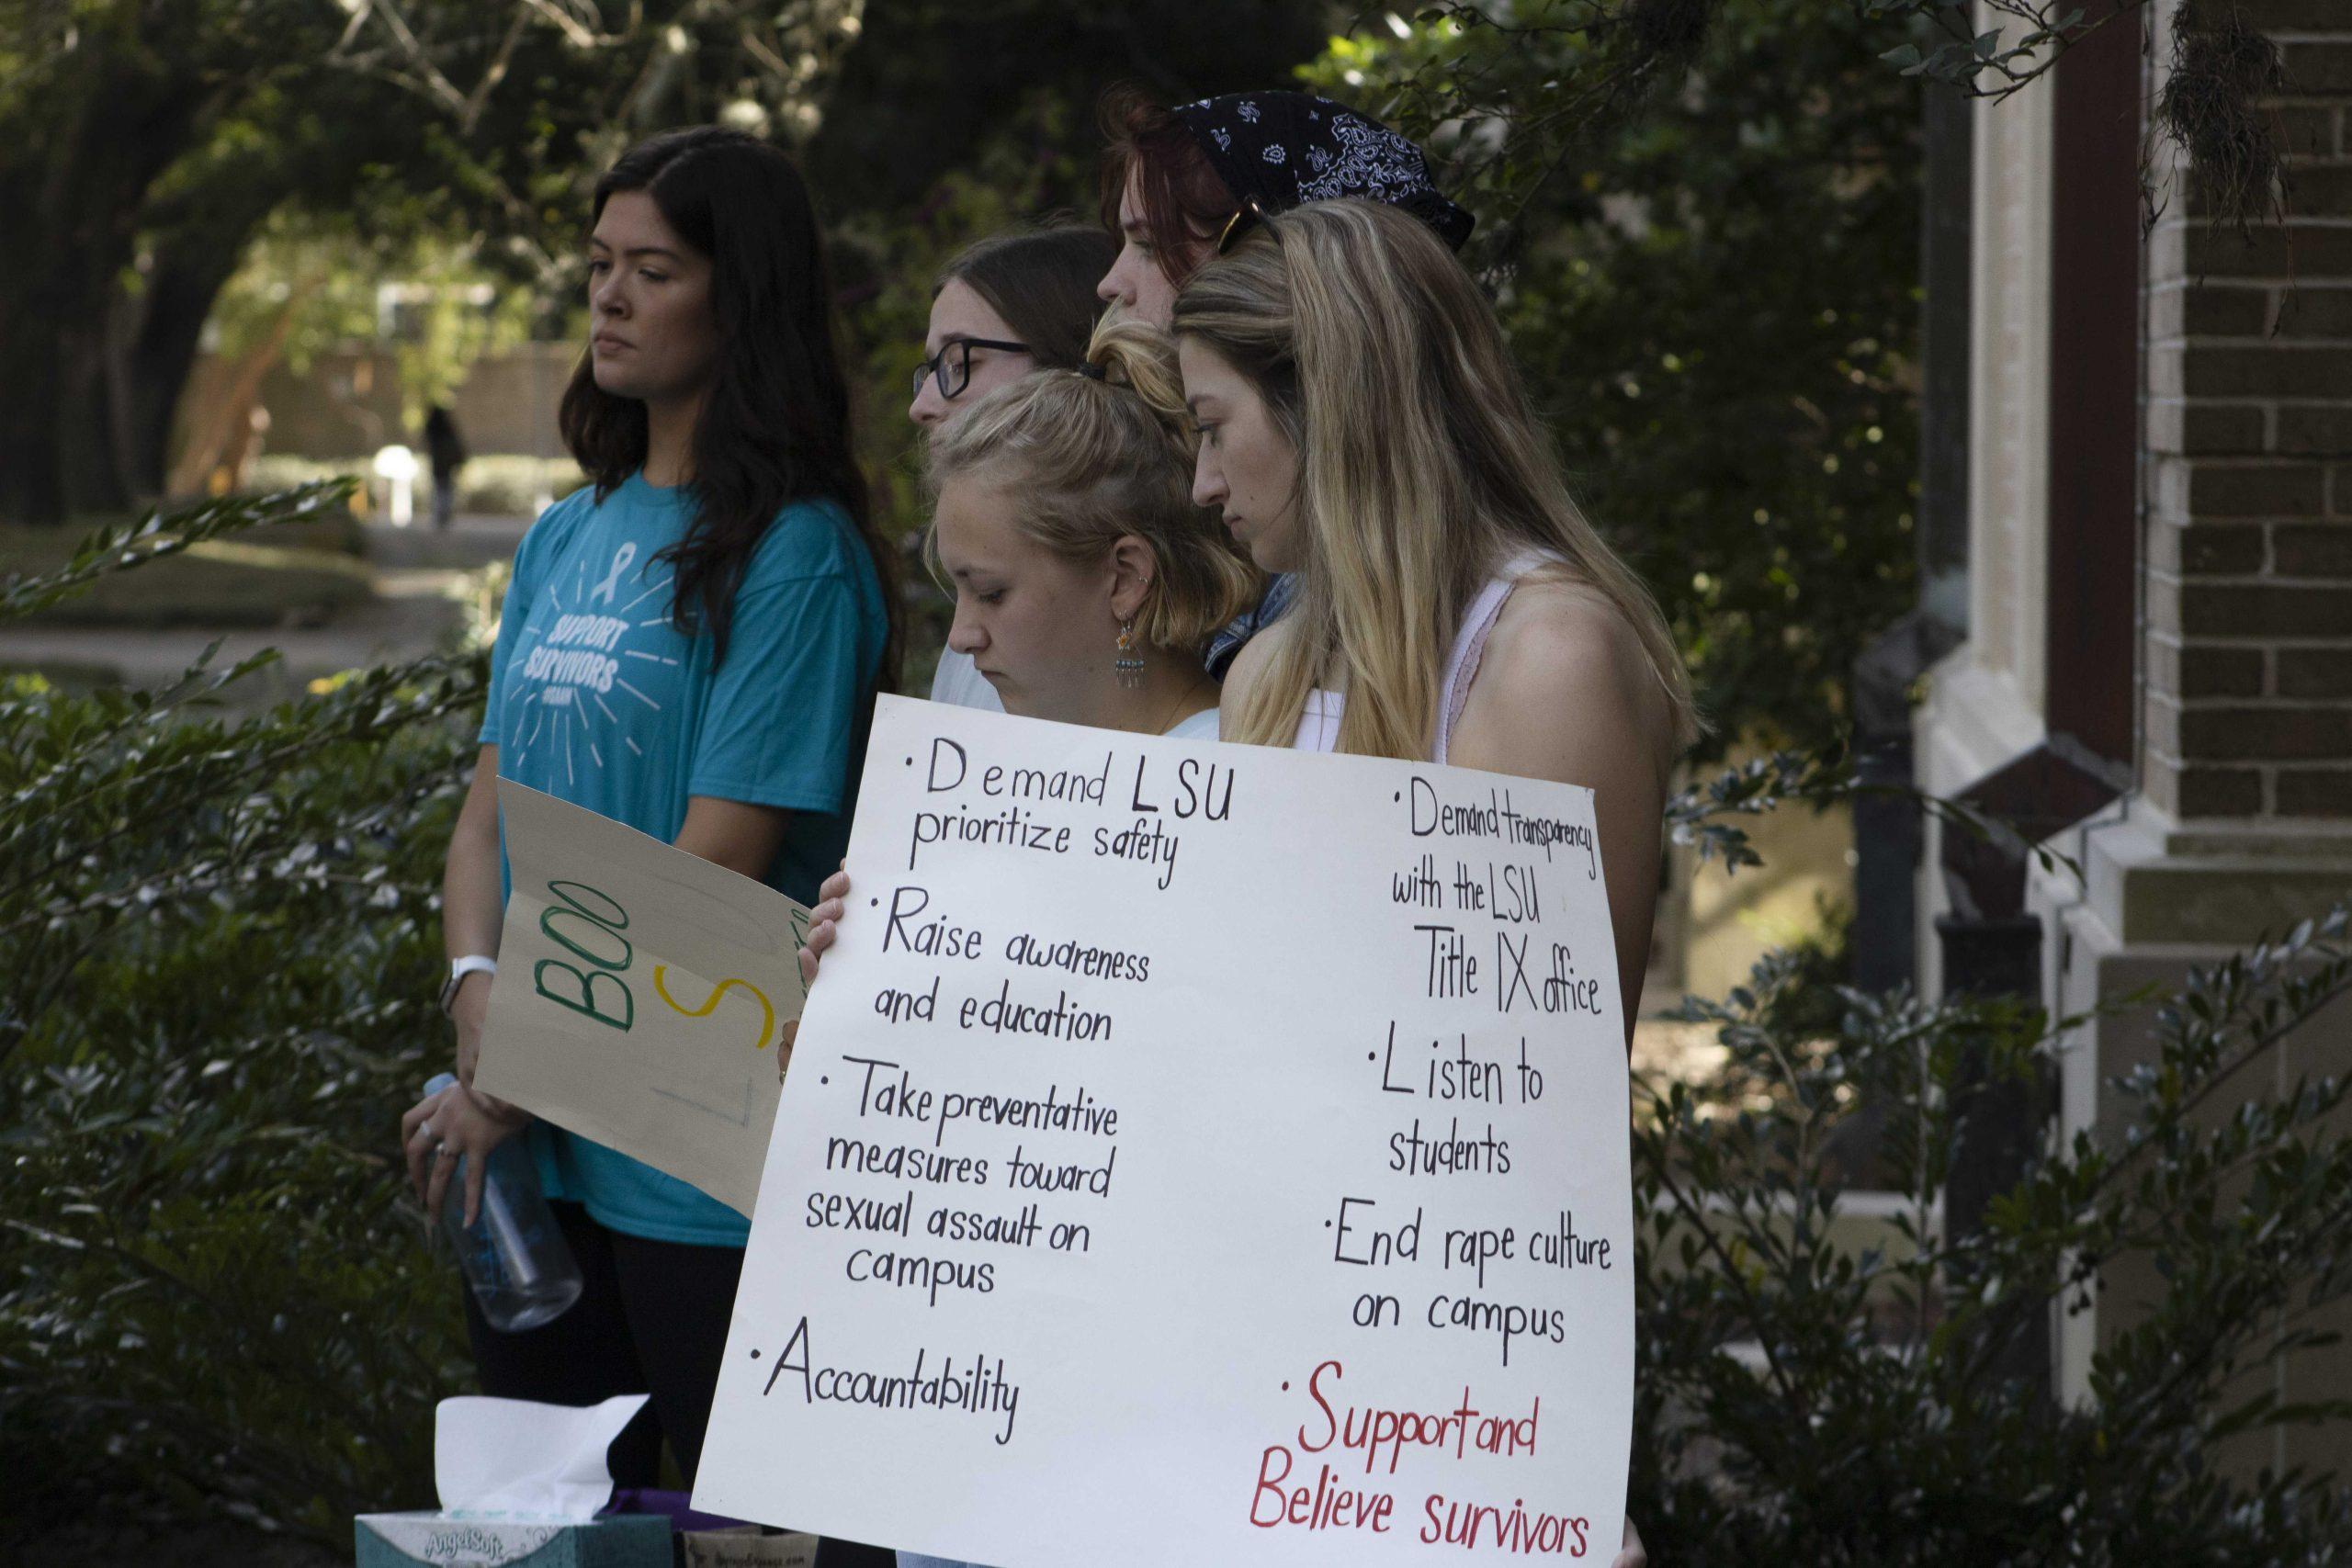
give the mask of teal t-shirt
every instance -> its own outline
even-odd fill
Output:
[[[728,655],[715,669],[708,629],[685,637],[672,621],[672,565],[654,558],[682,536],[691,512],[685,490],[653,487],[634,475],[601,502],[586,488],[552,505],[527,531],[517,554],[497,640],[481,743],[500,746],[499,773],[669,841],[676,839],[693,795],[788,809],[796,814],[766,880],[806,904],[843,854],[887,627],[886,604],[868,553],[845,511],[830,502],[799,502],[781,511],[757,544],[735,594]],[[603,1145],[542,1122],[534,1124],[530,1139],[548,1193],[582,1202],[598,1222],[625,1234],[673,1242],[742,1246],[749,1222],[695,1188]]]

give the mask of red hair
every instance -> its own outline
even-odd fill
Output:
[[[1138,87],[1120,85],[1105,92],[1099,115],[1106,143],[1101,164],[1101,212],[1106,228],[1120,233],[1120,207],[1132,174],[1145,231],[1171,283],[1180,284],[1209,256],[1209,243],[1240,203],[1212,165],[1194,133]]]

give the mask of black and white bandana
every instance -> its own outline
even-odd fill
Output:
[[[1171,114],[1196,137],[1217,174],[1243,204],[1254,199],[1270,214],[1321,199],[1358,197],[1386,203],[1414,214],[1457,251],[1471,233],[1475,217],[1437,191],[1421,148],[1375,120],[1336,103],[1297,92],[1276,90],[1222,96],[1178,107]]]

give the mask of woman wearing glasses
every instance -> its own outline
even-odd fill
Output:
[[[1098,229],[1069,225],[993,236],[965,250],[943,271],[933,298],[922,362],[916,367],[909,417],[925,432],[934,432],[995,389],[1039,368],[1075,369],[1085,362],[1089,334],[1102,309],[1094,286],[1116,252],[1116,243]],[[943,650],[931,684],[931,700],[989,711],[1003,711],[1003,703],[967,654],[951,647]]]
[[[926,431],[936,427],[989,392],[1038,368],[1073,369],[1084,363],[1090,333],[1102,308],[1094,292],[1098,281],[1116,253],[1116,242],[1095,228],[1070,224],[994,235],[962,251],[941,274],[933,297],[922,364],[916,369],[909,417]]]

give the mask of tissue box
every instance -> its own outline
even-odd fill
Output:
[[[437,1511],[359,1515],[355,1520],[356,1568],[398,1568],[421,1563],[441,1568],[672,1568],[673,1558],[670,1520],[661,1516],[621,1516],[582,1522],[456,1517]]]

